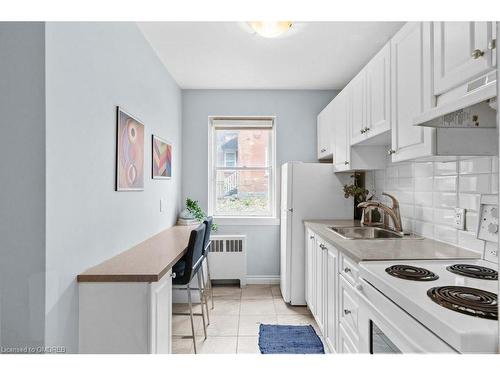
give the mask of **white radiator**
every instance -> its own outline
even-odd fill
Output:
[[[210,264],[211,280],[239,280],[241,286],[246,286],[246,235],[211,235],[211,244],[208,259]]]

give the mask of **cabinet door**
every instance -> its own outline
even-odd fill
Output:
[[[158,282],[150,284],[150,353],[161,354],[171,354],[172,323],[172,313],[171,309],[172,305],[172,286],[171,271]]]
[[[324,319],[325,297],[324,279],[325,253],[326,248],[323,240],[319,237],[317,237],[316,246],[316,276],[315,280],[316,298],[315,310],[316,310],[315,318],[321,333],[324,334]]]
[[[325,281],[326,289],[326,296],[325,337],[327,344],[333,352],[337,351],[338,320],[337,310],[338,282],[338,254],[337,249],[329,245],[327,248]]]
[[[318,116],[317,126],[318,146],[317,155],[318,159],[327,159],[333,157],[332,148],[333,123],[332,118],[332,103],[329,103]]]
[[[427,22],[408,22],[391,40],[391,76],[392,144],[390,152],[392,156],[392,161],[395,162],[433,155],[435,151],[435,129],[424,127],[414,126],[412,121],[415,117],[431,107],[433,98],[431,90],[431,24]]]
[[[366,86],[365,88],[366,83],[364,71],[363,71],[355,77],[350,84],[351,88],[351,106],[352,110],[351,127],[351,145],[355,144],[365,139],[366,127]]]
[[[314,262],[315,260],[313,255],[315,250],[315,235],[311,230],[307,229],[306,234],[306,271],[305,275],[306,285],[305,291],[307,292],[305,296],[307,305],[312,313],[315,311],[314,302],[314,281],[315,283],[314,274]]]
[[[341,171],[349,169],[350,157],[350,138],[349,134],[350,130],[350,87],[349,85],[337,95],[334,100],[333,115],[335,133],[334,142],[334,171]]]
[[[488,48],[488,44],[491,40],[492,36],[492,29],[488,22],[433,22],[434,34],[434,94],[438,95],[481,75],[491,69],[492,65],[492,53]]]
[[[387,43],[384,47],[369,63],[366,68],[367,106],[367,127],[366,134],[367,138],[380,134],[391,129],[390,114],[390,43]]]

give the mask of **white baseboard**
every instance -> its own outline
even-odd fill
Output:
[[[249,284],[271,284],[276,285],[280,284],[280,276],[270,275],[247,275],[246,280],[248,285]]]

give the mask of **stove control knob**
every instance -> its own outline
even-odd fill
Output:
[[[494,218],[498,218],[498,212],[497,208],[492,208],[491,211],[491,216]]]
[[[488,226],[488,232],[492,234],[494,234],[498,232],[498,228],[499,229],[497,224],[491,223]]]

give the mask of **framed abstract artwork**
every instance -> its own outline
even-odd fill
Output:
[[[117,124],[116,157],[116,191],[139,191],[144,190],[144,124],[117,106]]]
[[[152,138],[152,179],[170,179],[172,176],[172,145],[157,136],[153,135]]]

